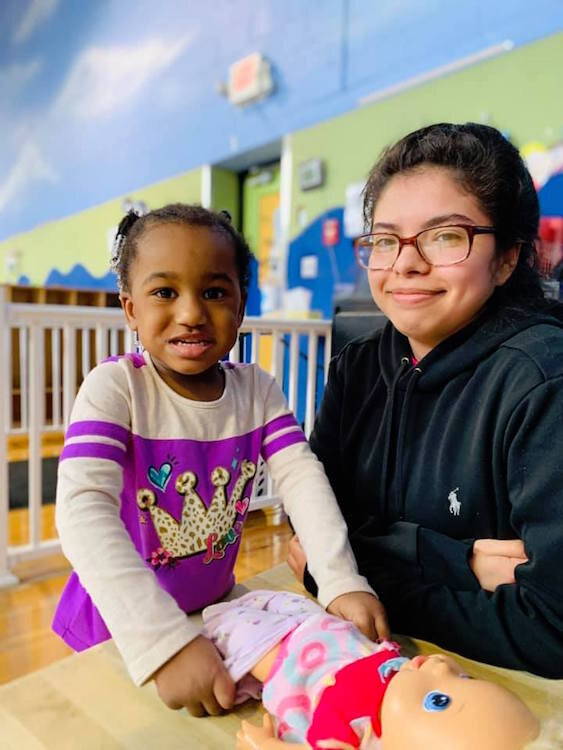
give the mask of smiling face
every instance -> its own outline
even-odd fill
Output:
[[[367,272],[372,295],[376,303],[398,330],[408,337],[414,356],[420,359],[439,343],[469,323],[481,310],[498,285],[502,285],[509,278],[518,258],[518,248],[511,249],[501,257],[495,255],[495,239],[493,234],[475,235],[471,252],[465,261],[452,266],[436,267],[429,265],[421,256],[413,245],[405,245],[392,268],[387,270],[371,270]],[[410,237],[425,229],[437,226],[464,224],[491,226],[491,221],[471,194],[464,191],[451,170],[427,165],[412,171],[398,174],[390,179],[376,203],[371,232],[391,232],[403,237]]]
[[[458,664],[445,655],[419,656],[405,663],[391,681],[385,695],[381,715],[383,743],[383,750],[412,750],[434,748],[446,748],[450,750],[519,750],[538,735],[539,727],[537,719],[517,696],[494,683],[468,678]]]
[[[130,329],[137,331],[141,344],[148,351],[157,370],[165,382],[180,394],[196,400],[214,400],[222,394],[223,378],[217,364],[234,345],[244,312],[244,296],[241,291],[233,244],[226,236],[209,228],[178,223],[161,223],[147,229],[137,241],[136,254],[129,273],[130,289],[122,293],[122,303]]]

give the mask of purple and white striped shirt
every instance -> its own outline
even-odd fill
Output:
[[[225,365],[225,387],[222,396],[214,402],[191,401],[176,393],[160,378],[147,354],[113,358],[98,366],[86,377],[75,402],[60,461],[57,494],[57,521],[63,550],[75,568],[59,604],[52,627],[78,651],[113,636],[135,681],[141,682],[200,631],[186,615],[224,597],[234,583],[233,570],[260,456],[265,460],[286,509],[305,537],[315,566],[327,601],[349,590],[370,590],[356,568],[346,541],[346,530],[327,481],[276,381],[255,365]]]

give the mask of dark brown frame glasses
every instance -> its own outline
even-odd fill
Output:
[[[441,267],[455,265],[464,261],[469,257],[473,244],[474,236],[480,234],[492,234],[496,231],[494,227],[477,226],[466,224],[456,224],[433,227],[430,227],[410,237],[403,237],[391,232],[381,232],[369,233],[359,236],[354,243],[354,250],[357,263],[364,269],[379,270],[388,270],[394,265],[405,245],[413,245],[425,262],[434,267]],[[436,264],[431,262],[419,246],[418,239],[420,235],[441,229],[449,229],[459,228],[466,231],[468,239],[468,247],[464,257],[451,263],[444,263]],[[378,267],[372,266],[362,260],[360,253],[362,248],[369,248],[368,244],[361,244],[365,239],[380,236],[394,237],[398,240],[399,245],[393,256],[392,261],[387,265]]]

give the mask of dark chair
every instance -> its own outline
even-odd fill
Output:
[[[331,355],[335,356],[350,340],[359,336],[365,335],[378,329],[384,327],[388,319],[379,309],[372,305],[371,309],[342,310],[337,307],[335,309],[332,325],[332,336]]]

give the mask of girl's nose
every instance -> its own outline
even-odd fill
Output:
[[[422,256],[415,245],[410,243],[403,245],[398,257],[393,265],[392,270],[402,275],[407,275],[411,273],[426,273],[432,268]]]
[[[201,300],[192,295],[178,298],[176,306],[176,318],[177,322],[187,326],[194,327],[203,324],[206,320],[205,307]]]

